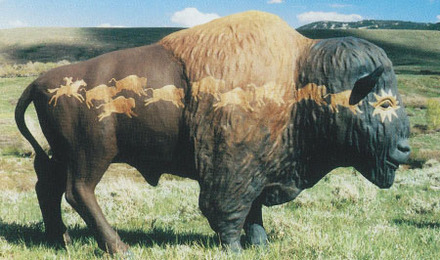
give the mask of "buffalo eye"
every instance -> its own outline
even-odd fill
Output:
[[[380,105],[382,108],[387,109],[391,107],[392,105],[390,100],[384,100]]]
[[[370,105],[374,108],[372,116],[380,115],[381,120],[383,124],[387,119],[391,122],[394,117],[398,117],[396,111],[400,108],[399,103],[396,96],[393,95],[391,89],[387,92],[382,89],[380,94],[379,95],[375,93],[374,92],[374,96],[376,100],[376,102],[370,102]]]

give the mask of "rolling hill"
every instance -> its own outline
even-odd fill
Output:
[[[6,29],[0,30],[0,66],[6,64],[25,64],[31,61],[44,63],[61,61],[74,62],[91,58],[107,52],[154,43],[166,35],[182,28],[21,28],[19,29]],[[432,30],[401,30],[379,29],[375,30],[341,29],[302,29],[298,31],[308,37],[317,39],[352,36],[366,39],[376,44],[385,50],[393,62],[398,72],[402,71],[414,73],[435,74],[440,74],[440,31]]]
[[[0,30],[0,64],[21,64],[29,61],[48,62],[57,62],[61,60],[66,60],[70,62],[85,60],[107,52],[150,44],[155,42],[167,35],[182,28],[61,28],[27,28],[5,29]]]
[[[299,27],[298,30],[327,29],[394,29],[417,30],[440,30],[440,23],[419,23],[406,21],[380,20],[361,20],[363,21],[351,22],[345,22],[325,21],[321,21],[312,23]]]

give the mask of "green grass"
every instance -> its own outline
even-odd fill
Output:
[[[398,81],[399,92],[403,95],[407,97],[413,97],[415,96],[428,98],[431,97],[435,98],[440,97],[440,75],[420,75],[402,74],[397,75]]]
[[[428,99],[427,104],[426,118],[428,126],[428,129],[436,130],[440,130],[440,99]]]
[[[18,99],[23,91],[36,77],[23,77],[21,78],[0,78],[0,118],[9,117],[13,111],[15,105]]]
[[[411,136],[410,140],[412,151],[410,162],[414,167],[419,167],[432,158],[440,162],[440,131],[429,131],[429,124],[427,120],[427,107],[428,101],[432,98],[439,100],[440,96],[440,75],[426,75],[404,74],[397,75],[398,81],[398,89],[401,94],[410,119],[411,131]]]
[[[305,191],[294,201],[283,205],[264,209],[263,213],[270,242],[268,249],[250,248],[237,255],[221,251],[218,239],[198,209],[197,200],[199,190],[197,182],[187,180],[163,178],[157,188],[148,186],[133,169],[121,164],[112,166],[98,187],[96,193],[104,212],[125,242],[129,244],[136,259],[436,259],[440,246],[440,223],[438,219],[440,205],[436,196],[440,187],[440,166],[422,170],[407,170],[398,172],[395,185],[389,190],[379,190],[350,168],[335,170],[313,188]],[[43,243],[43,227],[35,194],[30,183],[19,188],[0,185],[0,258],[26,259],[30,258],[85,259],[110,258],[97,248],[96,242],[79,216],[63,201],[64,220],[70,231],[74,243],[65,250],[56,250]],[[1,166],[0,171],[12,176],[9,168],[15,163],[20,162],[26,170],[15,173],[16,178],[35,178],[31,171],[31,159],[10,157],[3,159],[10,162]]]
[[[32,148],[26,140],[19,133],[14,120],[14,110],[18,99],[25,88],[33,81],[35,77],[23,77],[21,78],[0,78],[0,134],[0,155],[28,155],[33,152]],[[42,145],[46,148],[48,148],[47,143],[43,135],[39,126],[38,121],[33,105],[30,105],[26,117],[27,124],[29,128],[35,135]]]

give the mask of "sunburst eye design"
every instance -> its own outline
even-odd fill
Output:
[[[398,116],[396,112],[396,110],[400,108],[399,103],[399,102],[396,97],[392,93],[390,89],[388,93],[383,90],[382,89],[380,95],[374,94],[375,98],[376,98],[376,102],[370,102],[370,105],[374,107],[373,116],[378,115],[381,117],[382,124],[383,123],[388,119],[391,123],[393,116],[397,118]]]

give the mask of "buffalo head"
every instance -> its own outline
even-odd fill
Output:
[[[397,89],[397,80],[390,61],[382,49],[367,41],[351,37],[322,40],[313,46],[302,64],[299,76],[299,85],[303,87],[312,84],[319,86],[324,94],[323,99],[320,103],[307,101],[299,104],[298,111],[313,119],[295,121],[300,122],[307,122],[297,127],[308,129],[313,133],[306,136],[314,139],[327,154],[318,155],[329,159],[321,161],[325,165],[319,166],[327,170],[340,166],[353,166],[358,170],[369,180],[380,188],[388,188],[393,184],[396,168],[409,159],[410,149],[408,142],[409,132],[409,121],[400,96]]]

